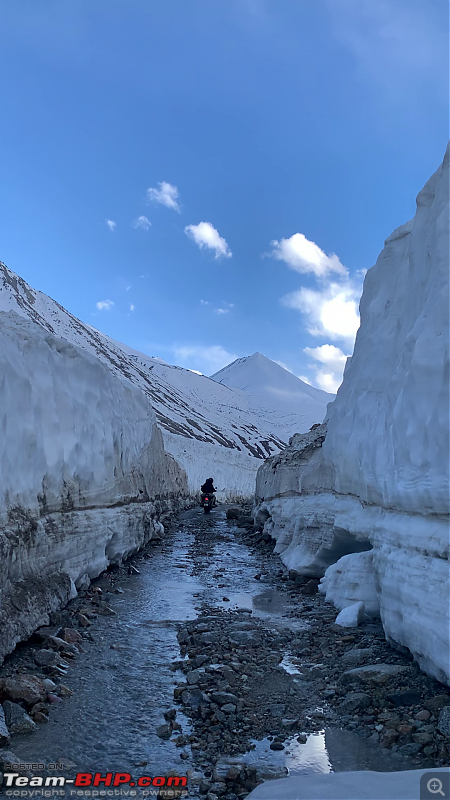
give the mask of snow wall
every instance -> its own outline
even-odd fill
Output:
[[[369,613],[380,614],[388,640],[409,648],[425,670],[444,682],[450,682],[449,657],[449,304],[448,269],[449,243],[448,216],[449,156],[448,149],[443,163],[418,195],[416,217],[392,233],[376,263],[366,275],[360,307],[361,325],[335,401],[328,406],[328,422],[310,433],[294,436],[283,454],[268,459],[258,472],[256,518],[276,540],[276,548],[286,566],[308,575],[323,576],[321,590],[340,608],[362,599]]]
[[[150,401],[141,390],[121,380],[94,356],[45,330],[39,325],[12,312],[0,313],[0,660],[39,625],[48,624],[48,613],[59,608],[74,594],[76,586],[85,586],[110,564],[132,554],[162,528],[158,516],[178,503],[177,499],[187,494],[186,476],[172,457],[166,454]]]

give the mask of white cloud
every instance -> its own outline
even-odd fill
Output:
[[[333,345],[327,344],[314,348],[304,347],[304,352],[309,356],[319,362],[322,366],[310,365],[315,371],[315,378],[316,382],[321,389],[330,392],[336,392],[342,381],[343,372],[346,362],[348,356],[339,348]]]
[[[287,295],[282,299],[282,303],[286,306],[300,311],[306,318],[308,332],[315,336],[322,336],[336,340],[343,340],[349,348],[353,344],[359,324],[358,304],[361,292],[361,286],[350,279],[340,283],[332,282],[318,290],[310,289],[304,287]]]
[[[193,371],[197,371],[207,375],[211,375],[239,357],[236,354],[229,352],[220,345],[211,346],[191,345],[182,345],[172,348],[179,365],[187,368]]]
[[[180,208],[178,202],[177,202],[179,194],[177,187],[170,184],[170,183],[163,181],[158,184],[160,189],[152,188],[147,189],[147,197],[149,201],[155,202],[177,211],[180,212]]]
[[[134,304],[130,304],[130,311],[133,312],[135,311],[135,307]]]
[[[200,303],[203,305],[210,305],[210,302],[209,301],[205,301],[202,299],[201,298]]]
[[[214,310],[217,315],[225,315],[231,312],[229,308],[216,308]]]
[[[105,220],[106,224],[110,230],[111,231],[113,232],[115,230],[116,226],[116,222],[112,220],[108,219]]]
[[[226,241],[222,238],[210,222],[201,222],[197,225],[189,225],[185,227],[185,233],[201,248],[205,247],[215,251],[215,258],[232,256]]]
[[[319,278],[323,278],[331,273],[336,273],[344,276],[348,276],[348,271],[341,263],[338,257],[334,254],[327,256],[316,243],[309,240],[301,233],[296,233],[287,239],[275,240],[270,243],[274,247],[270,255],[278,260],[282,260],[292,269],[301,273],[312,273]]]
[[[148,230],[151,225],[151,223],[145,215],[140,215],[133,223],[133,227],[136,228],[140,228],[144,230]]]
[[[114,302],[110,300],[106,300],[104,301],[100,301],[96,303],[96,307],[97,309],[102,311],[104,310],[109,311],[114,306]]]

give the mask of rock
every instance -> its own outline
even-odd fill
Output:
[[[81,635],[76,629],[72,628],[64,628],[61,634],[61,638],[67,643],[71,644],[75,644],[84,640]]]
[[[199,680],[202,673],[198,670],[191,670],[186,674],[186,678],[187,682],[189,685],[193,685],[197,684]]]
[[[78,622],[81,627],[85,628],[91,625],[91,623],[89,619],[83,614],[78,612],[77,617]]]
[[[15,734],[25,734],[33,732],[36,728],[36,724],[22,707],[16,703],[9,701],[4,701],[3,706],[6,724],[10,733]]]
[[[415,714],[415,719],[421,721],[427,721],[430,719],[431,715],[430,711],[429,711],[425,709]]]
[[[53,650],[41,649],[35,653],[34,660],[38,666],[47,666],[60,665],[61,659],[57,653]]]
[[[47,723],[49,720],[48,716],[42,712],[35,712],[32,716],[34,722],[37,723],[41,724],[43,723]]]
[[[74,692],[66,686],[64,684],[60,684],[59,687],[59,697],[64,698],[72,696]]]
[[[381,738],[381,747],[389,747],[396,742],[399,736],[398,731],[391,729],[387,729],[383,731]]]
[[[261,579],[261,575],[263,574],[260,573],[256,573],[258,574],[254,575],[254,579],[259,580]]]
[[[340,711],[347,714],[351,714],[358,710],[367,708],[371,702],[371,696],[365,693],[359,692],[349,692],[342,701],[339,707]]]
[[[441,710],[439,715],[439,719],[437,727],[440,732],[446,737],[450,737],[450,706],[444,706]]]
[[[10,745],[10,735],[6,723],[4,711],[0,705],[0,747],[4,747]]]
[[[431,744],[434,740],[434,737],[432,733],[422,732],[412,733],[413,742],[418,743],[423,746]]]
[[[0,681],[0,698],[4,698],[11,701],[22,701],[31,706],[46,699],[47,693],[43,680],[31,674],[19,674],[12,677],[6,678]]]
[[[97,610],[100,615],[107,616],[116,616],[118,612],[114,611],[109,605],[102,603],[98,605]]]
[[[350,666],[356,666],[373,657],[374,652],[373,648],[365,648],[359,649],[355,648],[344,653],[341,659],[342,663],[347,664]]]
[[[299,742],[301,744],[306,744],[308,740],[308,738],[306,734],[302,733],[297,736],[297,742]]]
[[[172,727],[170,723],[164,723],[157,728],[156,733],[159,738],[169,740],[172,733]]]
[[[182,703],[189,706],[193,708],[197,708],[203,702],[209,702],[205,694],[199,689],[187,689],[182,692],[181,697]]]
[[[364,621],[365,607],[364,602],[360,601],[342,609],[336,618],[335,624],[345,628],[353,627],[357,627]]]
[[[421,745],[417,743],[409,743],[399,747],[399,753],[406,756],[411,757],[415,756],[419,753],[421,749]]]
[[[383,684],[394,678],[398,677],[410,669],[404,666],[385,664],[375,664],[356,668],[346,671],[341,675],[340,680],[344,684],[352,682],[358,682],[367,683],[375,685],[379,684]]]
[[[134,565],[130,564],[128,568],[128,574],[133,575],[138,575],[142,574],[140,572]]]
[[[440,694],[424,702],[425,707],[433,713],[441,709],[450,703],[450,696],[446,694]]]
[[[51,679],[47,678],[43,680],[43,683],[47,691],[52,691],[56,690],[57,686]]]
[[[231,703],[232,704],[238,704],[238,698],[233,694],[226,692],[212,692],[211,697],[212,701],[220,706]]]
[[[46,646],[51,648],[54,650],[63,651],[74,655],[78,655],[80,651],[78,647],[75,643],[71,643],[67,642],[63,639],[57,636],[51,635],[46,638],[45,642]]]
[[[285,749],[284,745],[282,742],[275,740],[270,743],[270,749],[276,751],[281,751]]]
[[[312,579],[302,586],[300,590],[301,594],[308,595],[313,595],[317,593],[318,591],[318,582]]]
[[[243,515],[243,512],[238,508],[231,508],[227,510],[226,515],[227,519],[235,520],[240,518],[239,517]]]
[[[167,722],[171,722],[175,720],[177,712],[176,709],[171,709],[165,712],[164,713],[164,718]]]
[[[62,699],[60,697],[53,693],[49,692],[47,695],[48,701],[52,704],[58,704],[62,703]]]
[[[408,691],[390,694],[387,695],[387,700],[395,706],[397,707],[413,705],[417,704],[421,702],[421,695],[416,691],[410,690],[412,691]]]
[[[0,771],[6,771],[8,765],[12,764],[21,763],[19,757],[11,751],[5,750],[0,750]]]
[[[232,714],[236,713],[236,705],[235,705],[231,703],[226,703],[221,707],[221,711],[226,714]]]

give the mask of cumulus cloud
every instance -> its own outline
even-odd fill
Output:
[[[179,193],[177,187],[167,182],[164,181],[159,183],[159,189],[155,188],[149,188],[147,191],[147,197],[149,201],[155,202],[161,204],[178,212],[180,212],[180,208],[178,202]]]
[[[207,346],[195,345],[180,345],[173,348],[174,353],[179,365],[187,368],[193,371],[198,371],[204,374],[209,375],[213,374],[239,357],[235,353],[229,352],[220,345]]]
[[[133,312],[135,311],[135,307],[134,304],[130,304],[130,311]]]
[[[304,352],[314,360],[319,362],[320,366],[316,365],[311,365],[315,372],[315,378],[316,382],[320,388],[328,392],[336,392],[341,383],[344,369],[348,356],[339,348],[333,345],[327,344],[314,348],[304,347]]]
[[[114,231],[116,226],[116,222],[112,220],[108,219],[105,220],[106,224],[110,230],[111,231],[113,232]]]
[[[358,305],[361,292],[361,286],[350,279],[340,283],[332,282],[317,290],[304,287],[285,296],[281,302],[286,306],[298,310],[305,316],[308,332],[314,336],[321,336],[344,341],[347,346],[352,346],[359,326],[359,320]]]
[[[316,243],[307,239],[303,233],[296,233],[287,239],[284,238],[279,241],[275,240],[271,242],[273,248],[271,256],[286,263],[292,269],[301,273],[311,273],[319,278],[323,278],[332,273],[336,273],[344,276],[348,276],[348,271],[341,263],[338,257],[334,254],[327,256]]]
[[[110,300],[103,300],[105,301],[100,301],[96,303],[96,308],[101,311],[109,311],[114,306],[114,302]]]
[[[190,238],[201,248],[212,249],[215,253],[215,258],[224,257],[231,257],[232,254],[225,239],[220,236],[218,232],[210,222],[201,222],[197,225],[189,225],[185,227],[185,233]]]
[[[133,227],[137,229],[140,228],[144,230],[148,230],[151,225],[151,223],[145,215],[140,215],[133,223]]]

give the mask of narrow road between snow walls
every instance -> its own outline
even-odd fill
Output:
[[[246,797],[261,782],[279,778],[362,770],[385,772],[443,767],[448,757],[444,710],[450,706],[450,689],[422,673],[410,657],[387,646],[381,624],[368,619],[358,628],[346,629],[335,625],[336,610],[317,591],[317,580],[290,580],[269,538],[253,530],[249,505],[234,509],[220,505],[207,516],[198,507],[177,515],[162,539],[153,540],[126,565],[109,569],[62,611],[53,613],[50,627],[39,630],[7,658],[0,670],[0,692],[10,733],[0,726],[0,771],[21,776],[25,787],[56,786],[59,797],[93,796],[186,797],[210,800],[236,800]],[[12,777],[2,796],[20,796]],[[66,784],[54,781],[62,775]]]

